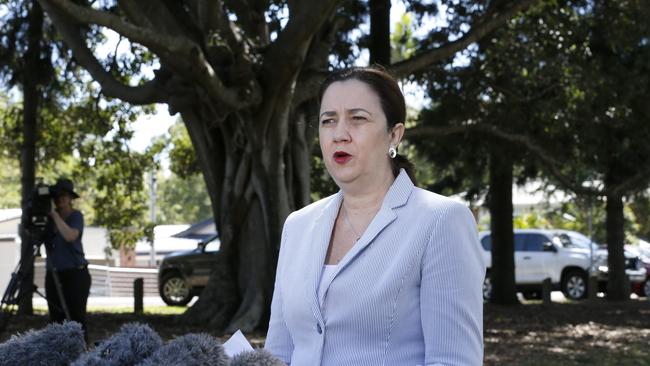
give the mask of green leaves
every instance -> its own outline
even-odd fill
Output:
[[[415,27],[412,20],[413,14],[406,12],[401,17],[395,24],[395,28],[390,37],[391,41],[391,50],[392,48],[391,61],[394,63],[409,58],[414,55],[417,49],[417,42],[414,36]]]
[[[179,121],[170,128],[170,136],[168,142],[170,146],[169,150],[170,166],[170,170],[181,178],[188,178],[193,175],[200,173],[200,169],[192,143],[186,128],[183,123]]]

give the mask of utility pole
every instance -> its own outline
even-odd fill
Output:
[[[21,148],[21,203],[22,213],[20,229],[21,243],[21,260],[25,269],[25,276],[21,284],[20,293],[20,299],[18,313],[24,315],[33,315],[33,302],[32,304],[34,263],[33,248],[33,237],[26,229],[30,219],[27,214],[27,205],[33,191],[35,184],[36,158],[36,144],[38,128],[39,108],[41,101],[41,85],[37,76],[43,62],[41,59],[44,16],[43,11],[37,1],[32,1],[27,18],[28,25],[27,36],[28,48],[24,58],[25,66],[22,83],[23,89],[23,142]]]
[[[150,219],[152,224],[155,225],[156,219],[156,179],[155,168],[150,174]],[[154,243],[155,237],[155,229],[154,234],[150,243],[151,247],[150,256],[150,267],[156,267],[156,255]]]

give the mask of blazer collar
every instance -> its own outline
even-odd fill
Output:
[[[400,207],[406,204],[414,187],[414,185],[410,179],[408,175],[404,169],[400,169],[400,172],[391,186],[385,197],[382,205],[382,209],[386,206],[391,208],[395,208]]]
[[[397,214],[392,210],[406,204],[414,187],[414,185],[403,168],[389,189],[380,209],[360,238],[339,263],[333,278],[362,252],[374,239],[386,227],[395,220]],[[311,273],[309,277],[310,282],[308,297],[312,299],[312,309],[317,319],[322,320],[317,294],[323,267],[334,224],[343,199],[343,194],[341,190],[337,194],[333,195],[322,211],[320,216],[315,220],[313,251],[311,256],[312,260],[310,264]]]

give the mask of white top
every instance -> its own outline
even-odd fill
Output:
[[[320,281],[318,288],[318,294],[319,304],[322,308],[323,301],[328,288],[336,273],[337,265],[324,265]]]

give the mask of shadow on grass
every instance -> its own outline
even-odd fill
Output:
[[[600,300],[593,303],[585,302],[571,302],[546,306],[536,303],[510,307],[485,304],[485,365],[521,365],[525,366],[548,365],[650,365],[650,303],[646,301],[632,300],[625,302],[610,302],[606,300]]]

